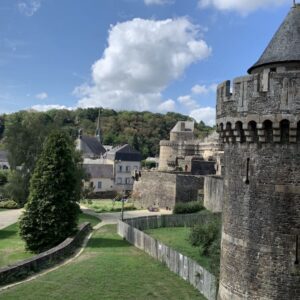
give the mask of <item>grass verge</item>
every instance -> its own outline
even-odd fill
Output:
[[[18,223],[15,223],[1,230],[0,231],[0,268],[5,266],[10,265],[18,261],[26,259],[35,255],[35,254],[25,250],[25,243],[20,237],[18,231]],[[79,219],[79,224],[86,222],[90,222],[94,226],[101,221],[95,217],[84,214],[80,214]]]
[[[145,230],[145,234],[146,233],[165,244],[166,245],[171,247],[179,252],[184,255],[189,257],[197,262],[206,269],[213,274],[218,277],[219,275],[219,268],[214,266],[210,257],[201,254],[198,247],[192,246],[188,240],[189,235],[192,229],[188,227],[164,227],[166,228],[161,228]]]
[[[98,213],[113,212],[120,212],[122,208],[122,202],[120,201],[115,201],[108,199],[102,200],[96,199],[92,200],[91,199],[80,202],[85,206],[94,211]],[[136,210],[134,204],[129,201],[124,203],[124,209],[125,211],[132,210]]]
[[[71,299],[88,300],[99,299],[185,299],[197,299],[204,300],[197,290],[176,275],[172,273],[164,266],[133,246],[122,240],[116,233],[116,225],[107,225],[98,230],[93,236],[89,242],[83,254],[72,263],[38,278],[32,281],[15,287],[0,293],[0,299],[10,300],[45,299],[49,300],[54,299],[58,299],[62,297],[66,300]]]

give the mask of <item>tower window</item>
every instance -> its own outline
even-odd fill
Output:
[[[295,245],[296,243],[295,248],[295,264],[298,265],[299,263],[299,237],[300,236],[296,235],[296,239],[295,243],[296,241]]]

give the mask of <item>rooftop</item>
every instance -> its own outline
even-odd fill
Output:
[[[273,37],[271,41],[259,59],[247,72],[251,74],[256,68],[272,64],[293,63],[300,63],[300,4],[296,4],[291,9],[289,13]]]

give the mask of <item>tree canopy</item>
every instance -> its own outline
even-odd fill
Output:
[[[48,249],[58,244],[73,233],[76,229],[79,210],[78,202],[80,198],[82,172],[79,163],[79,156],[76,154],[74,144],[67,134],[62,132],[53,132],[47,139],[35,167],[30,183],[30,194],[23,214],[20,220],[20,235],[25,240],[27,248],[34,252],[40,252]]]

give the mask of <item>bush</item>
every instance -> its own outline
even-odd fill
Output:
[[[183,214],[194,213],[200,211],[204,209],[201,203],[197,201],[193,201],[191,202],[184,203],[182,202],[176,203],[174,208],[173,211],[174,214]]]
[[[215,241],[219,240],[220,236],[220,221],[216,219],[213,219],[203,224],[197,224],[195,225],[191,228],[191,232],[189,236],[189,240],[192,245],[200,247],[200,251],[204,255],[208,255],[212,250],[217,248]]]
[[[17,203],[15,201],[11,200],[6,200],[4,201],[0,201],[0,208],[12,209],[16,209],[19,208]]]

